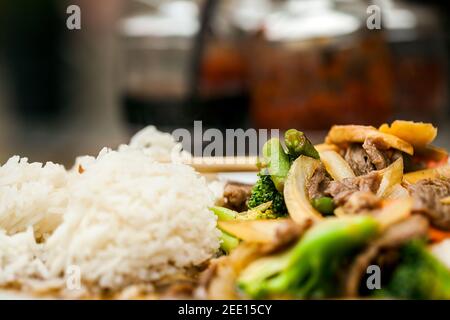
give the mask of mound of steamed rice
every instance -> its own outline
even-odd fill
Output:
[[[38,236],[51,232],[61,222],[61,218],[67,206],[67,193],[66,189],[67,181],[67,173],[63,166],[49,162],[44,165],[37,163],[28,163],[28,159],[15,156],[7,161],[4,165],[0,167],[0,228],[10,235],[25,230],[28,226],[33,226]]]
[[[56,165],[28,164],[25,159],[12,158],[0,170],[0,186],[9,192],[7,198],[2,194],[0,228],[0,285],[4,286],[13,283],[25,284],[34,282],[63,284],[68,268],[79,267],[82,284],[97,288],[119,289],[137,283],[152,283],[177,275],[210,259],[218,250],[220,233],[216,227],[216,218],[208,208],[213,204],[214,198],[204,179],[189,166],[173,163],[160,163],[152,160],[143,149],[123,145],[116,151],[103,149],[97,158],[81,158],[82,174],[76,170],[68,172]],[[38,242],[36,236],[36,226],[48,223],[45,236]],[[59,221],[48,219],[55,214],[59,214]]]
[[[213,204],[214,199],[203,178],[199,177],[191,167],[179,164],[150,162],[142,152],[130,149],[119,152],[104,150],[95,161],[84,167],[84,172],[70,184],[69,190],[71,197],[63,222],[48,240],[46,244],[48,266],[51,273],[56,274],[63,272],[67,266],[74,265],[81,267],[82,276],[85,281],[97,284],[101,287],[119,287],[126,283],[145,281],[154,281],[175,274],[184,268],[200,264],[212,256],[219,246],[216,218],[207,208]]]

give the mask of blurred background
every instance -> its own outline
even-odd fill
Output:
[[[152,124],[167,132],[179,127],[192,128],[194,120],[202,120],[204,128],[296,128],[306,131],[317,142],[331,125],[352,123],[377,125],[393,119],[430,121],[439,126],[439,145],[450,148],[448,58],[450,42],[450,27],[449,5],[445,1],[343,0],[58,0],[0,0],[0,159],[2,163],[13,154],[25,155],[35,162],[49,160],[71,165],[75,156],[81,154],[96,154],[102,146],[114,147],[127,141],[132,134],[145,125]],[[67,6],[75,4],[81,8],[81,30],[67,30]],[[376,4],[381,10],[381,30],[369,30],[366,25],[368,6]]]

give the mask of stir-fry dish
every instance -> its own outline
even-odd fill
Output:
[[[254,185],[208,180],[183,161],[174,161],[172,156],[188,157],[171,136],[149,127],[138,133],[129,144],[120,146],[115,150],[105,148],[95,157],[79,157],[70,171],[55,163],[29,163],[27,158],[13,157],[0,167],[0,294],[4,291],[63,298],[123,298],[254,299],[326,299],[355,298],[408,299],[450,299],[450,170],[447,151],[432,145],[438,131],[432,124],[396,121],[379,127],[349,125],[332,127],[321,145],[313,145],[303,132],[293,129],[286,131],[282,139],[272,138],[265,143],[258,164],[258,179]]]
[[[430,124],[399,121],[379,128],[353,125],[331,127],[323,144],[314,146],[302,132],[292,129],[285,132],[284,141],[272,139],[265,144],[259,164],[259,179],[249,192],[241,186],[230,185],[225,189],[226,207],[213,207],[222,236],[221,248],[225,255],[212,261],[202,278],[202,294],[210,299],[249,299],[388,298],[413,299],[450,299],[450,168],[447,163],[447,152],[432,145],[438,130]],[[244,209],[238,212],[231,207]]]

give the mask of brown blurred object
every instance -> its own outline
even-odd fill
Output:
[[[223,39],[213,39],[208,45],[203,54],[203,59],[201,68],[200,87],[201,96],[208,97],[233,94],[236,92],[240,93],[244,92],[247,85],[246,80],[247,69],[246,62],[241,51],[237,43],[231,40]]]
[[[367,30],[360,17],[338,10],[331,1],[320,1],[301,1],[292,6],[295,1],[287,1],[287,5],[272,19],[267,19],[263,30],[254,42],[253,51],[249,60],[251,65],[251,93],[252,99],[251,114],[257,127],[274,127],[285,129],[292,127],[300,127],[306,130],[325,129],[334,124],[352,123],[365,124],[380,124],[392,116],[392,106],[393,90],[388,47],[381,32]],[[312,23],[317,30],[308,30]],[[298,38],[293,36],[298,32]]]
[[[440,16],[433,6],[414,4],[404,1],[378,0],[377,4],[381,7],[383,27],[386,31],[388,44],[392,53],[392,67],[395,84],[395,92],[394,101],[396,118],[404,118],[413,120],[438,122],[442,120],[443,110],[447,103],[447,94],[448,78],[447,71],[447,62],[448,58],[445,46],[445,39]]]

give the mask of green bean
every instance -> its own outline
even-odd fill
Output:
[[[313,145],[308,139],[304,133],[295,129],[291,129],[285,132],[285,143],[289,154],[295,158],[300,157],[298,156],[302,155],[308,156],[318,160],[320,157],[318,152]]]
[[[271,177],[276,189],[280,192],[283,192],[285,179],[286,179],[290,166],[290,161],[288,156],[285,152],[278,138],[272,138],[265,143],[263,147],[263,154],[264,160],[263,160],[266,165],[267,172]]]
[[[238,215],[238,213],[237,212],[230,209],[224,207],[214,206],[209,209],[218,217],[219,222],[220,221],[224,221],[235,220]]]
[[[329,197],[317,197],[319,198],[314,198],[312,201],[312,205],[315,209],[323,214],[328,215],[332,215],[334,211],[335,207],[333,201],[333,199]]]
[[[239,245],[239,239],[223,231],[221,231],[221,249],[227,253],[228,254],[235,248]]]

